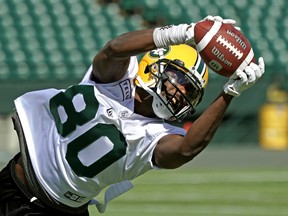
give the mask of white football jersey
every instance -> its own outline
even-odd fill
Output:
[[[92,72],[92,65],[88,70],[84,78],[80,83],[61,90],[53,89],[40,90],[26,93],[15,100],[15,105],[21,121],[33,167],[37,177],[44,188],[51,196],[60,202],[72,207],[79,207],[98,195],[106,186],[126,180],[131,180],[153,168],[152,159],[153,151],[159,139],[168,134],[179,134],[184,135],[185,130],[168,124],[159,119],[149,118],[134,113],[134,103],[135,87],[133,80],[138,70],[138,65],[136,57],[132,57],[126,75],[119,81],[107,84],[97,84],[89,79]]]

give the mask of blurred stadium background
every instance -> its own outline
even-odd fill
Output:
[[[225,18],[234,18],[253,46],[256,57],[264,56],[266,65],[266,74],[251,91],[245,93],[240,97],[234,100],[225,117],[221,126],[214,139],[211,147],[193,163],[194,168],[201,170],[208,167],[212,169],[216,162],[221,167],[226,167],[226,163],[230,163],[230,168],[240,167],[269,168],[276,167],[281,170],[287,170],[288,127],[288,3],[284,0],[199,0],[61,0],[0,0],[0,135],[1,139],[0,148],[0,162],[4,163],[18,150],[17,139],[13,131],[10,116],[14,109],[13,101],[16,97],[28,91],[50,87],[64,88],[79,81],[90,64],[95,53],[110,39],[124,32],[162,25],[196,22],[208,15],[219,15]],[[211,71],[209,81],[204,100],[198,108],[194,118],[198,116],[220,91],[226,80]],[[274,179],[272,184],[282,183],[286,191],[286,197],[282,197],[278,204],[288,204],[287,185],[283,184],[288,178],[287,171],[281,171],[279,175],[281,180]],[[259,214],[232,213],[227,212],[212,215],[265,215],[261,210]],[[169,208],[154,214],[159,215],[169,212],[173,215],[178,213]],[[267,215],[287,215],[287,207],[277,214],[273,214],[266,211]],[[129,196],[123,208],[133,201]],[[183,127],[191,123],[193,119],[187,119]],[[266,176],[275,175],[271,169]],[[202,209],[204,213],[195,215],[211,215]],[[148,179],[158,178],[152,175],[147,176]],[[257,196],[261,197],[261,193],[266,194],[261,190]],[[124,202],[121,197],[118,205]],[[210,211],[218,212],[216,207]],[[153,202],[147,194],[147,200]],[[116,211],[122,211],[116,205]],[[280,192],[275,190],[270,193]],[[275,211],[274,206],[270,211]],[[221,171],[218,177],[222,175]]]

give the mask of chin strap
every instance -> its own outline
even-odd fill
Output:
[[[155,97],[153,96],[157,96],[157,95],[152,89],[147,86],[141,78],[141,77],[137,75],[136,78],[142,88],[146,91],[152,96]]]
[[[161,89],[157,87],[156,86],[156,91],[160,93],[156,93],[144,83],[144,82],[139,75],[136,78],[142,88],[150,94],[153,98],[152,106],[153,110],[156,115],[157,116],[162,119],[166,119],[167,120],[173,116],[171,112],[169,110],[164,104],[167,104],[167,100],[161,94]]]

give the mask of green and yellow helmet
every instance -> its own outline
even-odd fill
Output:
[[[182,44],[183,45],[175,45],[165,48],[160,48],[146,53],[139,63],[139,68],[135,83],[144,89],[153,96],[153,101],[152,106],[155,113],[158,117],[168,120],[182,120],[187,114],[195,112],[195,107],[198,105],[202,98],[204,93],[204,89],[207,85],[208,81],[208,66],[205,64],[196,50],[190,46]],[[175,89],[175,93],[171,94],[165,93],[165,83],[169,83],[169,85],[173,85]],[[181,94],[181,100],[179,100],[179,96],[175,96]]]

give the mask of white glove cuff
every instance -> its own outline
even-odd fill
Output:
[[[155,28],[153,32],[153,39],[155,44],[157,48],[161,48],[166,47],[172,45],[183,44],[188,40],[189,40],[194,37],[194,25],[182,24],[178,24],[180,25],[172,25]]]
[[[195,25],[196,24],[192,23],[188,26],[186,33],[186,36],[185,43],[194,47],[195,49],[196,45],[194,37],[194,29]]]
[[[234,89],[233,84],[225,84],[223,87],[223,89],[225,93],[235,97],[239,97],[240,95],[241,94]]]

